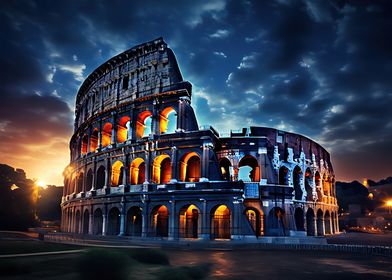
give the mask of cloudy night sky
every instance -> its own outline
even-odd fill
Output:
[[[0,19],[1,23],[0,128],[0,162],[25,169],[28,177],[42,180],[49,184],[62,185],[62,171],[69,162],[69,141],[73,128],[75,96],[83,80],[97,67],[113,56],[139,44],[162,36],[175,53],[184,78],[193,84],[193,103],[200,125],[210,124],[222,133],[248,126],[268,126],[303,134],[321,143],[331,154],[337,180],[349,181],[366,177],[377,180],[392,175],[392,9],[389,1],[290,1],[286,0],[262,1],[113,1],[1,1]]]

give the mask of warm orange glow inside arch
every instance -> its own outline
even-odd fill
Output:
[[[150,129],[146,129],[146,123],[148,123],[148,119],[152,117],[152,113],[149,111],[144,111],[140,113],[138,119],[136,123],[136,137],[139,139],[144,137],[147,136],[149,136],[145,133],[151,131],[151,127]]]
[[[214,217],[215,216],[230,215],[230,211],[228,207],[225,205],[221,205],[218,207],[217,208],[214,213]]]
[[[130,169],[131,179],[131,184],[134,185],[139,184],[143,184],[145,180],[145,168],[146,168],[144,160],[141,158],[137,158],[132,161]]]
[[[167,107],[161,112],[160,117],[160,133],[162,134],[167,133],[171,133],[175,131],[176,127],[176,111],[171,107]],[[171,129],[168,130],[168,127],[170,124],[171,128]],[[174,124],[171,124],[171,122],[174,122]]]
[[[98,147],[98,130],[96,127],[92,132],[90,138],[90,152],[95,152]]]
[[[116,161],[112,166],[111,187],[112,186],[118,186],[121,182],[120,178],[122,178],[122,173],[123,163],[120,161]]]
[[[108,122],[104,124],[102,131],[102,147],[105,147],[111,144],[112,130],[112,124]]]
[[[81,152],[82,156],[83,154],[87,154],[88,142],[88,138],[87,134],[85,134],[82,139],[81,148]]]
[[[171,178],[171,165],[170,158],[167,154],[163,154],[158,156],[154,159],[153,166],[153,182],[158,184],[162,184],[169,183]]]
[[[128,131],[127,124],[130,120],[130,117],[128,116],[124,116],[119,120],[117,130],[117,139],[118,143],[122,143],[126,141],[128,137]]]
[[[180,162],[180,180],[184,182],[188,181],[191,182],[198,182],[200,178],[200,156],[195,152],[190,152],[183,156],[182,160]]]

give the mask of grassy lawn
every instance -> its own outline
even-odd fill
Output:
[[[12,254],[35,253],[39,252],[58,251],[68,250],[83,249],[83,247],[75,245],[60,244],[52,243],[46,243],[42,241],[34,240],[23,241],[9,240],[0,240],[0,255]]]

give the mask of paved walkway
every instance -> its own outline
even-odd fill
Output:
[[[24,257],[41,256],[52,255],[67,254],[71,254],[83,252],[86,250],[66,250],[64,251],[56,251],[42,252],[32,253],[14,254],[0,255],[0,258],[9,258]]]

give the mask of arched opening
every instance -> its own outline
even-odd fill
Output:
[[[289,184],[288,179],[289,175],[289,171],[287,167],[283,166],[281,168],[280,166],[279,173],[279,185],[287,185]]]
[[[294,168],[293,175],[294,195],[295,199],[298,200],[302,200],[303,190],[302,192],[301,184],[302,170],[300,169],[301,168],[297,166]]]
[[[169,213],[167,207],[163,205],[159,206],[158,206],[153,209],[151,217],[152,217],[152,223],[153,235],[157,237],[167,237],[168,235],[169,215]]]
[[[126,222],[127,228],[127,235],[132,236],[141,236],[142,232],[142,209],[139,207],[133,206],[128,210],[127,217],[127,224]]]
[[[309,208],[307,211],[306,215],[307,233],[308,236],[315,236],[316,231],[315,230],[315,215],[313,209]]]
[[[96,189],[102,189],[105,185],[105,168],[104,166],[100,166],[97,171],[96,184]]]
[[[259,182],[260,180],[260,169],[257,160],[252,156],[249,155],[244,157],[240,160],[238,167],[239,166],[238,180],[241,180],[245,182]]]
[[[108,225],[107,234],[110,235],[118,235],[120,232],[120,212],[118,208],[114,207],[109,211],[108,218]]]
[[[327,210],[325,213],[324,219],[325,229],[325,234],[329,234],[333,233],[331,231],[331,219],[329,211]]]
[[[129,140],[128,130],[130,121],[130,117],[128,116],[124,116],[119,120],[117,130],[117,139],[118,143],[124,143],[128,138]]]
[[[130,177],[131,183],[132,185],[143,184],[145,181],[145,173],[146,165],[143,159],[141,158],[137,158],[132,161],[130,169],[130,173],[131,179]]]
[[[80,231],[80,227],[79,227],[81,219],[81,215],[79,210],[77,210],[75,216],[75,221],[74,232],[78,234]]]
[[[87,154],[88,142],[88,135],[85,134],[82,138],[81,147],[81,153],[82,155]]]
[[[171,176],[171,165],[170,158],[167,154],[163,154],[158,156],[154,159],[153,166],[153,182],[159,184],[165,184],[170,182]]]
[[[331,212],[331,216],[332,224],[331,234],[335,234],[336,232],[336,226],[335,213],[333,212]]]
[[[256,237],[263,235],[263,215],[262,213],[260,214],[259,210],[258,210],[254,208],[246,208],[245,213],[247,220],[251,227]]]
[[[188,205],[181,208],[180,211],[179,232],[179,236],[182,238],[198,238],[199,224],[199,210],[196,206],[192,204],[193,205]]]
[[[152,113],[149,111],[145,111],[141,113],[140,112],[138,119],[136,123],[136,135],[137,139],[139,139],[147,136],[151,133],[151,129]]]
[[[99,209],[99,208],[95,210],[93,218],[93,234],[96,235],[102,235],[103,217],[101,209]]]
[[[102,132],[102,148],[103,148],[111,144],[112,132],[112,127],[113,127],[111,123],[109,122],[108,122],[104,124],[103,128],[101,134]]]
[[[97,150],[98,146],[98,130],[96,127],[92,132],[90,138],[90,152],[95,152]]]
[[[85,188],[87,190],[91,190],[93,186],[93,173],[92,169],[89,169],[87,173]]]
[[[123,171],[124,167],[122,162],[120,161],[116,161],[112,166],[112,167],[111,186],[115,187],[121,184],[122,184],[123,178]]]
[[[269,228],[271,235],[278,236],[284,236],[286,235],[285,222],[285,214],[282,208],[276,207],[275,207],[270,210],[268,217],[268,220]]]
[[[77,189],[76,193],[79,193],[83,191],[83,183],[84,173],[82,172],[80,173],[79,174],[77,180]]]
[[[171,107],[167,107],[161,112],[160,117],[160,132],[161,134],[170,133],[174,133],[176,129],[177,123],[177,115],[175,110]]]
[[[312,173],[310,169],[311,168],[307,168],[305,172],[305,189],[307,197],[307,201],[313,201],[313,197],[312,182]]]
[[[198,182],[200,178],[200,159],[199,155],[195,152],[192,152],[185,154],[180,162],[180,180],[184,182]]]
[[[211,216],[211,238],[214,239],[230,239],[231,237],[231,216],[230,209],[225,205],[220,205],[211,210]]]
[[[221,158],[219,162],[220,170],[222,175],[222,179],[226,181],[231,181],[232,179],[232,175],[231,168],[232,168],[230,160],[226,158]]]
[[[89,232],[89,212],[87,209],[84,211],[83,218],[83,226],[82,233],[84,234],[88,234]]]
[[[317,196],[317,200],[318,202],[322,201],[322,194],[321,187],[322,189],[321,182],[321,177],[318,171],[316,171],[315,176],[315,180]]]
[[[299,231],[305,231],[304,222],[304,212],[302,208],[296,208],[295,211],[294,215],[295,217],[296,230]]]
[[[321,209],[320,208],[317,212],[317,235],[320,236],[324,236],[325,230],[324,232],[324,228],[323,213]]]
[[[329,184],[328,180],[329,180],[326,174],[324,174],[323,177],[322,184],[323,194],[324,196],[328,196],[329,194]]]

